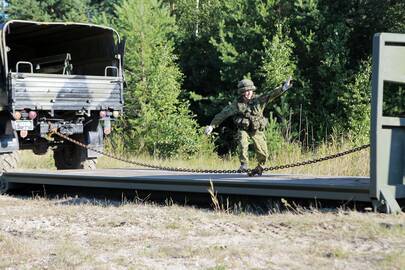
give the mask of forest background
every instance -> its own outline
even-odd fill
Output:
[[[89,22],[114,27],[126,40],[125,71],[127,85],[125,92],[125,114],[116,125],[112,143],[117,151],[128,151],[132,153],[146,153],[162,158],[234,153],[235,149],[233,137],[235,129],[231,121],[226,121],[217,131],[214,137],[204,137],[202,126],[207,125],[215,114],[236,97],[236,83],[243,78],[251,78],[258,88],[258,93],[269,91],[278,86],[290,75],[294,78],[294,87],[286,94],[269,105],[265,115],[271,121],[266,133],[271,154],[275,155],[294,144],[304,150],[314,150],[318,145],[334,141],[338,138],[355,145],[368,142],[370,129],[371,63],[372,38],[374,33],[383,32],[405,33],[405,2],[400,0],[343,0],[339,1],[323,0],[200,0],[113,0],[109,1],[91,0],[3,0],[2,20],[19,19],[42,21],[62,21]],[[400,87],[391,92],[392,97],[397,99],[403,95]]]

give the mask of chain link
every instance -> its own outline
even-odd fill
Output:
[[[242,170],[233,170],[211,169],[197,169],[177,167],[172,167],[156,165],[151,164],[132,160],[125,158],[93,148],[87,145],[59,132],[55,129],[52,129],[49,135],[51,136],[55,134],[64,139],[83,148],[87,149],[108,157],[127,163],[144,167],[167,171],[199,173],[229,174],[240,173],[252,173],[252,169]],[[361,146],[357,147],[341,152],[328,156],[323,157],[289,164],[267,167],[263,168],[263,171],[271,171],[302,166],[313,164],[324,161],[334,159],[340,157],[369,148],[371,144],[366,144]]]

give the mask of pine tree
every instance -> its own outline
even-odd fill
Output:
[[[111,0],[107,1],[103,0],[90,0],[90,4],[89,15],[91,22],[98,24],[106,25],[110,25],[112,20],[113,22],[114,18],[116,18],[115,10],[115,6],[122,1],[118,0]]]
[[[171,37],[175,30],[175,22],[168,8],[157,0],[148,0],[132,1],[126,0],[115,10],[118,16],[116,23],[122,34],[127,37],[127,46],[126,61],[128,86],[126,92],[126,111],[125,134],[126,142],[133,150],[144,151],[164,157],[168,157],[179,154],[193,154],[199,151],[203,143],[203,137],[197,133],[197,125],[188,108],[188,104],[179,100],[181,89],[182,74],[175,62],[176,58],[173,52],[173,41]]]
[[[371,105],[370,107],[371,97],[371,61],[370,57],[367,61],[363,61],[359,67],[358,71],[354,76],[354,80],[346,86],[346,91],[339,97],[339,101],[343,104],[343,111],[346,121],[344,125],[345,130],[355,139],[355,142],[364,143],[369,142]]]
[[[230,91],[234,89],[236,82],[244,77],[250,75],[254,82],[260,86],[262,82],[262,78],[258,72],[261,64],[262,58],[264,54],[264,46],[265,40],[270,40],[275,33],[276,13],[272,12],[278,6],[278,1],[233,0],[235,1],[223,1],[221,9],[221,20],[218,27],[218,34],[212,37],[210,41],[215,47],[218,52],[220,60],[220,71],[222,80],[226,83],[227,90]]]
[[[265,48],[264,52],[263,61],[260,71],[264,79],[262,85],[262,89],[265,91],[270,91],[279,86],[285,80],[289,77],[294,77],[296,66],[293,54],[293,47],[294,45],[290,39],[286,30],[283,31],[282,24],[278,24],[276,27],[277,31],[271,41],[265,40],[264,43]],[[274,107],[277,114],[281,119],[281,123],[286,139],[290,139],[291,132],[289,132],[290,126],[289,120],[291,109],[287,101],[287,96],[283,95],[281,98],[281,103],[279,100]],[[289,94],[294,91],[296,89],[292,89]]]

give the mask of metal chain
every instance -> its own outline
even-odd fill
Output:
[[[110,153],[106,153],[97,149],[90,147],[90,146],[71,138],[70,137],[59,132],[55,129],[50,131],[50,135],[55,134],[62,138],[75,144],[81,147],[111,158],[127,163],[144,167],[162,170],[169,171],[183,172],[200,173],[215,173],[222,174],[245,173],[252,173],[252,169],[242,170],[229,170],[207,169],[196,169],[176,167],[172,167],[156,165],[132,160],[121,157]],[[263,168],[263,171],[270,171],[296,167],[312,164],[344,156],[352,153],[357,152],[370,147],[370,144],[367,144],[348,150],[334,154],[329,156],[325,156],[320,158],[309,160],[283,165],[274,166],[268,167]]]
[[[341,152],[332,155],[310,160],[297,162],[295,163],[283,165],[275,166],[264,168],[264,171],[269,171],[295,167],[313,164],[324,161],[333,159],[347,155],[352,153],[357,152],[370,147],[370,144],[364,144],[364,145],[357,147]]]

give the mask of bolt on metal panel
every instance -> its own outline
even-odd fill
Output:
[[[405,111],[401,93],[403,88],[405,92],[405,34],[378,33],[374,36],[373,45],[372,96],[371,121],[371,140],[370,177],[371,175],[370,197],[374,199],[377,205],[386,207],[386,212],[399,212],[401,209],[396,200],[405,197]]]

